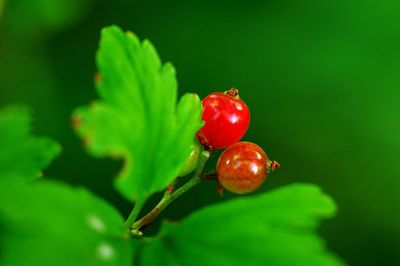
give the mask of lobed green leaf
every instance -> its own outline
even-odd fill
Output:
[[[74,119],[77,133],[83,138],[88,150],[93,156],[100,157],[110,156],[124,159],[125,165],[115,182],[116,188],[129,200],[145,201],[151,194],[165,189],[177,176],[190,152],[190,148],[195,134],[201,126],[201,103],[199,97],[194,94],[185,94],[177,105],[177,85],[174,67],[169,63],[162,65],[156,51],[150,42],[146,40],[142,42],[132,33],[125,33],[115,25],[103,29],[97,59],[100,80],[97,85],[97,92],[101,98],[90,106],[78,108],[74,114]]]
[[[128,240],[121,215],[112,207],[86,190],[73,188],[53,182],[41,180],[30,184],[17,184],[8,180],[0,180],[0,265],[120,265],[132,265],[133,249]]]
[[[334,203],[330,197],[322,193],[317,186],[306,184],[293,184],[262,195],[240,198],[208,207],[194,213],[179,224],[172,224],[164,223],[160,236],[143,242],[140,248],[139,260],[142,265],[192,265],[194,261],[198,266],[205,265],[280,265],[335,266],[343,264],[340,260],[326,250],[324,243],[315,233],[315,229],[319,224],[321,218],[327,218],[333,216],[336,208]]]
[[[31,119],[29,111],[25,108],[21,107],[11,107],[0,111],[0,179],[4,179],[10,176],[19,176],[24,178],[25,180],[32,179],[39,177],[42,169],[49,165],[53,158],[59,154],[62,148],[54,141],[43,137],[35,137],[31,135]]]

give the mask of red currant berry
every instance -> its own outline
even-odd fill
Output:
[[[267,156],[261,147],[251,142],[238,142],[227,148],[220,156],[217,165],[217,175],[219,181],[225,189],[238,194],[245,194],[253,191],[260,187],[266,178],[268,173],[280,167],[280,165],[275,161],[272,162],[268,160]]]
[[[209,95],[203,99],[202,104],[203,108],[202,119],[206,124],[201,128],[197,134],[198,138],[202,144],[208,147],[216,149],[223,149],[239,141],[244,135],[249,127],[250,117],[250,113],[246,104],[239,98],[238,91],[232,88],[224,93],[216,92]]]

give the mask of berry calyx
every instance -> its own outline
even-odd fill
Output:
[[[212,149],[223,149],[239,141],[245,134],[249,126],[250,120],[250,111],[246,104],[240,99],[238,90],[232,88],[224,93],[218,92],[213,93],[204,98],[202,102],[203,109],[202,120],[206,123],[199,131],[197,134],[198,139],[203,145]]]
[[[276,161],[270,161],[262,148],[255,144],[250,142],[238,142],[227,148],[220,156],[216,168],[219,181],[225,189],[234,193],[241,194],[245,194],[253,191],[260,187],[265,180],[269,172],[281,167]]]
[[[239,92],[236,88],[233,88],[229,89],[230,90],[224,92],[224,93],[233,97],[239,96]]]
[[[199,161],[200,156],[203,150],[203,146],[199,143],[197,139],[195,139],[191,146],[191,151],[185,162],[184,166],[182,168],[179,174],[179,176],[184,176],[194,171]]]

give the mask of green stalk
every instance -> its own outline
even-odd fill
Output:
[[[134,206],[128,218],[125,222],[125,227],[130,228],[131,228],[133,223],[134,223],[142,208],[145,202],[137,201]]]
[[[193,187],[199,184],[202,180],[201,175],[204,167],[206,163],[210,156],[210,151],[203,151],[199,160],[197,167],[193,176],[188,182],[183,185],[178,189],[174,191],[172,191],[169,189],[165,192],[162,198],[158,204],[147,214],[142,218],[136,222],[130,227],[133,232],[137,232],[139,230],[143,227],[151,223],[168,205],[184,193]]]

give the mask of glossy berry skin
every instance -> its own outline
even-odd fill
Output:
[[[217,165],[217,171],[218,179],[224,188],[234,193],[243,194],[251,192],[257,189],[263,183],[267,176],[267,165],[268,159],[266,154],[260,146],[250,142],[239,142],[227,148],[220,156]]]
[[[202,102],[203,109],[202,120],[206,123],[199,131],[197,134],[199,141],[206,146],[215,149],[223,149],[239,141],[244,135],[249,127],[250,119],[250,113],[246,104],[241,100],[237,94],[237,90],[232,89],[224,93],[216,92],[211,94],[204,98]]]

